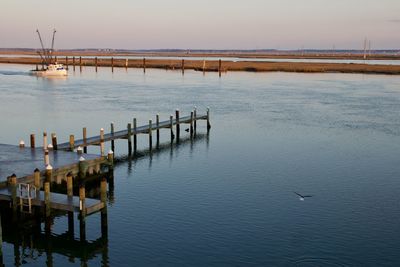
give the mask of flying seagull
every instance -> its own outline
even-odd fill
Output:
[[[303,201],[306,199],[304,198],[309,198],[313,196],[311,195],[302,195],[296,192],[294,192],[298,197],[299,195],[299,200]]]

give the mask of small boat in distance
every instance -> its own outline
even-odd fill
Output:
[[[38,51],[36,52],[40,55],[42,62],[42,68],[40,69],[36,65],[36,69],[31,71],[32,74],[39,76],[66,76],[68,75],[67,70],[62,64],[58,64],[54,55],[53,57],[54,41],[56,30],[54,29],[53,33],[52,44],[51,49],[45,49],[39,30],[37,30],[42,49],[42,52]]]

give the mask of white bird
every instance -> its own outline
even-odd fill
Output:
[[[304,198],[309,198],[313,196],[311,195],[302,195],[296,192],[294,192],[295,194],[299,196],[299,200],[303,201],[306,199]]]

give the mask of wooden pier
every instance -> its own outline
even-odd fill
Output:
[[[168,120],[160,121],[160,115],[156,115],[155,123],[150,119],[147,125],[137,126],[137,119],[133,118],[132,122],[128,123],[126,129],[115,131],[113,122],[109,133],[105,133],[102,128],[97,136],[87,137],[87,130],[83,127],[83,138],[76,140],[74,135],[70,135],[69,142],[58,143],[56,134],[52,133],[48,143],[47,131],[43,133],[43,146],[36,147],[35,133],[30,135],[30,146],[25,147],[25,143],[21,141],[19,146],[5,145],[0,144],[0,204],[6,204],[12,215],[13,222],[18,223],[20,219],[32,214],[43,218],[46,233],[51,233],[51,222],[52,214],[59,212],[68,213],[68,231],[74,233],[74,214],[78,212],[80,235],[80,239],[83,243],[86,239],[86,216],[101,211],[101,229],[102,236],[107,236],[107,182],[109,190],[113,191],[114,141],[120,139],[126,139],[128,143],[128,152],[130,156],[132,151],[138,152],[137,135],[142,134],[147,134],[149,138],[149,152],[153,150],[153,132],[155,132],[156,144],[156,149],[160,149],[160,130],[169,128],[171,145],[174,141],[180,142],[181,124],[190,124],[186,130],[191,140],[196,137],[197,121],[205,119],[207,132],[211,129],[209,108],[205,114],[199,116],[195,107],[188,116],[181,117],[179,109],[175,111],[175,119],[172,114]],[[86,185],[94,175],[99,178],[100,198],[86,198]],[[88,146],[101,146],[99,155],[86,154]],[[105,155],[105,142],[111,142],[111,150]]]

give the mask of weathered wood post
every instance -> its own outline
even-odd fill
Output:
[[[51,230],[51,227],[49,218],[51,214],[51,203],[50,182],[46,182],[48,181],[44,182],[44,191],[45,209],[45,232],[49,234]]]
[[[128,154],[131,155],[132,153],[132,125],[133,124],[129,123],[127,125],[127,131],[128,147]]]
[[[156,114],[156,129],[157,127],[156,134],[156,148],[159,149],[160,140],[160,136],[159,121],[159,114]]]
[[[206,62],[207,61],[203,60],[203,68],[202,66],[203,71],[203,75],[205,75]]]
[[[137,150],[137,120],[135,117],[133,120],[133,130],[134,134],[133,132],[134,146],[134,153],[136,156]]]
[[[83,132],[82,130],[83,136],[83,145],[84,145],[83,149],[84,153],[87,153],[87,131],[86,127],[83,127]]]
[[[88,168],[88,164],[86,162],[84,157],[82,155],[79,159],[79,172],[78,176],[80,180],[81,180],[86,177],[86,175]]]
[[[145,74],[146,70],[146,58],[143,58],[143,71]]]
[[[80,210],[79,218],[80,222],[80,239],[81,241],[85,241],[86,239],[86,226],[85,228],[86,222],[86,216],[85,197],[85,186],[83,185],[81,185],[79,189]]]
[[[47,132],[43,132],[43,150],[47,149]]]
[[[69,142],[70,147],[69,149],[70,151],[74,151],[75,146],[74,135],[70,135]]]
[[[115,143],[113,135],[114,137],[114,122],[111,122],[110,125],[110,132],[112,136],[111,143],[111,149],[114,153],[115,149]]]
[[[149,127],[148,131],[149,137],[149,150],[152,151],[152,121],[150,118],[149,123]]]
[[[128,66],[128,59],[126,57],[125,63],[125,67],[127,70]]]
[[[73,176],[71,172],[70,171],[67,175],[67,190],[68,202],[72,202],[73,200]],[[74,215],[73,211],[69,211],[68,214],[68,231],[71,237],[72,236],[73,238],[74,234]]]
[[[41,187],[40,171],[37,167],[34,171],[34,185],[39,192]]]
[[[222,62],[220,58],[219,60],[219,66],[218,67],[219,77],[221,77],[222,67]]]
[[[31,134],[30,137],[30,146],[31,148],[35,148],[35,134]]]
[[[95,57],[95,71],[98,72],[98,59],[99,58]]]
[[[75,60],[75,56],[73,56],[73,71],[75,71],[75,67],[76,63]]]
[[[79,60],[80,72],[82,72],[82,58],[80,55]]]
[[[100,185],[100,188],[101,200],[104,205],[104,207],[101,211],[101,229],[102,237],[106,237],[108,232],[107,212],[107,182],[105,178],[102,178]]]
[[[22,140],[20,140],[19,144],[19,148],[24,148],[25,146],[25,142]]]
[[[55,133],[51,133],[52,143],[53,149],[56,150],[58,149],[57,141],[57,137]]]
[[[38,68],[38,64],[36,64],[36,66],[35,70],[38,71],[39,69]]]
[[[190,117],[191,115],[190,122],[190,136],[192,139],[193,135],[193,119],[194,113],[192,110]]]
[[[184,75],[185,67],[185,61],[186,60],[182,59],[182,75]]]
[[[44,160],[45,166],[48,166],[50,163],[49,156],[49,152],[47,148],[44,152]]]
[[[68,56],[66,56],[65,59],[66,69],[68,70],[69,69],[68,64]]]
[[[104,130],[102,127],[100,130],[100,150],[101,156],[104,156],[104,151],[105,153],[104,148]]]
[[[107,159],[109,163],[109,170],[113,170],[114,160],[114,152],[110,150],[108,153],[107,158]]]
[[[113,73],[114,71],[114,60],[112,56],[111,58],[111,67]]]
[[[18,214],[17,215],[18,210],[17,195],[17,178],[15,174],[12,174],[9,178],[9,184],[11,188],[11,196],[12,200],[11,205],[12,203],[13,217],[13,221],[16,222]]]
[[[46,167],[45,177],[45,181],[51,183],[52,181],[52,176],[53,168],[49,163]]]
[[[211,127],[210,120],[210,110],[208,106],[207,109],[207,131],[209,131]]]
[[[171,144],[172,144],[174,139],[173,126],[173,115],[170,115],[170,134]]]
[[[197,128],[197,109],[198,108],[194,107],[194,136],[196,136]]]
[[[180,129],[179,114],[179,110],[177,109],[175,113],[177,114],[175,114],[176,116],[176,134],[177,142],[179,142],[180,138]]]
[[[51,205],[50,188],[52,177],[52,171],[53,169],[51,165],[47,165],[46,170],[44,187],[45,193],[45,212],[46,218],[50,217],[51,211]],[[46,226],[47,230],[50,230],[50,226],[49,223],[45,223],[49,225]]]

